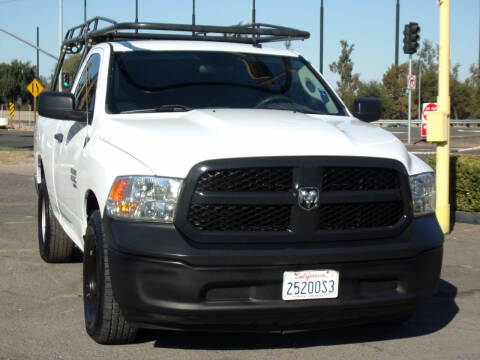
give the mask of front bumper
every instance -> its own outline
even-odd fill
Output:
[[[412,313],[435,292],[441,269],[443,249],[443,236],[434,217],[414,219],[406,232],[394,239],[386,239],[358,244],[346,243],[313,246],[309,244],[299,247],[249,246],[229,246],[210,248],[204,244],[193,244],[173,227],[120,222],[104,219],[105,236],[109,250],[110,270],[114,295],[128,321],[140,327],[152,327],[186,329],[240,330],[298,330],[392,319]],[[287,301],[281,300],[283,271],[333,269],[340,271],[339,297],[335,299]]]

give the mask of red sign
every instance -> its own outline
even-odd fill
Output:
[[[421,127],[421,136],[425,137],[427,134],[427,113],[430,112],[437,111],[437,104],[435,103],[424,103],[423,106],[422,122]]]

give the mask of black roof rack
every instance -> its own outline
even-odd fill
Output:
[[[60,57],[52,84],[53,89],[58,78],[65,54],[77,54],[83,50],[83,56],[87,55],[85,49],[97,43],[112,41],[139,40],[195,40],[240,43],[258,45],[266,42],[270,42],[308,39],[310,35],[308,32],[286,27],[259,23],[246,25],[224,26],[214,26],[160,23],[138,23],[132,22],[118,23],[108,18],[102,17],[95,17],[84,23],[72,28],[67,31],[62,45]],[[108,23],[105,27],[98,27],[101,22]]]
[[[199,40],[257,44],[267,42],[294,40],[303,40],[310,37],[310,33],[291,28],[261,23],[244,25],[228,26],[214,26],[160,23],[118,23],[110,19],[102,17],[95,17],[82,24],[67,30],[63,44],[66,48],[67,53],[78,53],[85,44],[90,45],[98,42],[143,39],[180,40]],[[107,22],[108,26],[98,29],[99,21]]]

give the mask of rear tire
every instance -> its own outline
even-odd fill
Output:
[[[95,210],[89,218],[85,239],[83,267],[83,291],[85,323],[87,333],[99,344],[125,344],[133,342],[136,336],[137,330],[135,327],[129,325],[121,312],[119,305],[113,296],[107,250],[104,245],[104,233],[99,210]]]
[[[55,217],[49,200],[48,191],[44,180],[42,178],[42,182],[40,185],[38,195],[38,205],[37,218],[38,230],[39,252],[42,259],[48,263],[61,262],[67,262],[71,261],[73,251],[74,247],[72,242],[63,230],[61,226]]]

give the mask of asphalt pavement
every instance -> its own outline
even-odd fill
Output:
[[[480,252],[479,225],[456,224],[452,233],[446,237],[444,263],[438,293],[411,319],[402,325],[373,325],[286,335],[271,334],[265,335],[155,331],[142,331],[136,344],[121,346],[101,346],[92,341],[84,331],[81,281],[82,267],[81,262],[66,264],[45,264],[38,255],[36,228],[36,197],[32,181],[33,165],[0,165],[0,183],[2,187],[0,194],[0,359],[24,360],[61,359],[205,359],[231,360],[238,359],[295,359],[299,360],[330,359],[480,359]]]
[[[0,147],[11,147],[19,149],[29,150],[33,150],[33,131],[24,131],[5,129],[0,129]]]

